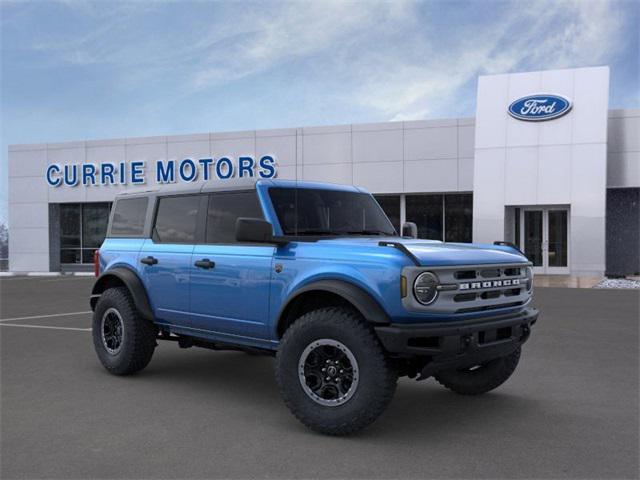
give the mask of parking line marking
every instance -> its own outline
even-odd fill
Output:
[[[31,328],[50,329],[61,330],[82,331],[91,331],[91,328],[83,328],[65,327],[47,326],[37,325],[15,324],[3,323],[5,324],[0,324],[0,327],[7,327],[5,326],[14,327]]]
[[[51,314],[32,316],[20,317],[1,319],[0,318],[0,322],[15,321],[19,321],[36,319],[45,318],[65,316],[80,315],[86,314],[93,313],[92,311],[85,311],[81,312],[75,312],[67,313]]]

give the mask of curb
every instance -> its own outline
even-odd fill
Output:
[[[64,272],[66,273],[58,272],[0,272],[0,278],[5,277],[66,277],[70,276],[83,277],[93,277],[95,273],[91,272]]]

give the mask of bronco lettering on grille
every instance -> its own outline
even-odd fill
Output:
[[[478,282],[459,283],[459,290],[470,290],[499,287],[514,286],[520,285],[520,279],[508,279],[504,280],[498,280]]]

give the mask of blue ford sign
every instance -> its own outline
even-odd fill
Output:
[[[527,121],[542,121],[554,119],[562,116],[569,112],[572,107],[571,101],[567,98],[562,96],[549,94],[537,94],[523,97],[516,100],[509,105],[508,111],[511,116],[517,119]]]

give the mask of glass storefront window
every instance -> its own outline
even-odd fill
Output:
[[[472,240],[472,222],[473,200],[472,194],[446,194],[444,198],[445,206],[445,241],[450,242],[459,242],[470,243]]]
[[[418,238],[422,239],[443,240],[443,196],[440,194],[433,195],[429,194],[423,195],[406,195],[406,221],[415,223],[418,228]]]
[[[460,194],[422,194],[406,195],[406,221],[416,223],[418,230],[418,238],[436,240],[443,240],[449,242],[457,242],[470,243],[472,239],[472,222],[473,198],[472,194],[464,193]]]
[[[67,204],[61,205],[60,212],[60,244],[61,248],[69,248],[80,247],[80,213],[81,209],[79,204]]]
[[[109,204],[82,204],[82,244],[83,248],[99,248],[103,241],[107,230],[110,206]]]
[[[400,195],[374,195],[375,198],[380,205],[398,233],[400,233]]]
[[[111,203],[88,203],[86,204],[60,204],[60,262],[64,264],[75,263],[93,263],[93,251],[99,248],[104,239],[106,234]]]
[[[568,214],[567,210],[549,210],[548,215],[548,263],[550,267],[566,267],[568,264]]]
[[[533,266],[543,266],[543,254],[542,250],[543,238],[543,210],[524,210],[524,254],[533,264]]]
[[[61,249],[60,255],[60,259],[61,263],[81,263],[81,249]]]
[[[515,208],[515,217],[514,219],[515,223],[514,242],[519,249],[522,250],[523,248],[521,244],[521,230],[520,221],[521,209],[519,208]]]

